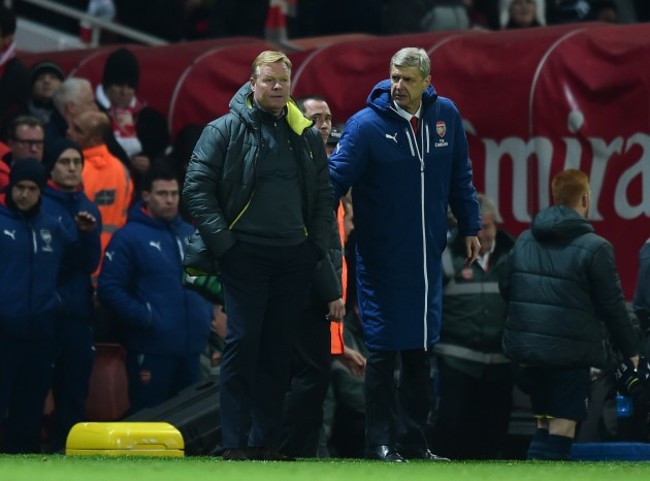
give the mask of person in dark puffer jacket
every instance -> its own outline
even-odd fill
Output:
[[[533,412],[537,419],[537,429],[528,451],[528,459],[569,459],[577,422],[585,418],[589,384],[589,367],[606,368],[613,360],[607,347],[611,336],[614,346],[637,367],[639,360],[639,346],[628,316],[611,244],[596,234],[588,219],[591,197],[587,175],[580,171],[569,169],[558,173],[551,183],[554,205],[540,211],[533,220],[532,228],[521,234],[509,256],[506,274],[500,283],[501,293],[509,303],[507,320],[503,338],[504,353],[521,366],[521,385],[530,395]]]
[[[211,256],[218,262],[223,285],[228,324],[220,375],[223,458],[227,460],[288,460],[279,450],[283,400],[289,380],[294,336],[313,273],[320,262],[328,262],[327,253],[331,238],[334,206],[324,145],[320,136],[290,97],[291,79],[291,62],[282,52],[264,51],[253,61],[250,80],[231,99],[229,112],[206,126],[192,154],[183,189],[184,202]],[[332,265],[328,282],[337,283]]]

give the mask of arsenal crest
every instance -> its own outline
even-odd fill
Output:
[[[443,121],[437,121],[436,124],[436,130],[437,134],[441,137],[444,137],[446,133],[446,123]]]

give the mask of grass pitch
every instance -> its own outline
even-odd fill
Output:
[[[224,462],[217,458],[199,457],[175,458],[154,458],[98,456],[29,455],[23,456],[0,455],[0,481],[209,481],[444,481],[613,481],[619,479],[627,481],[646,481],[650,479],[650,462],[543,462],[509,461],[440,463],[421,461],[399,464],[357,460],[307,460],[287,463],[275,462]]]

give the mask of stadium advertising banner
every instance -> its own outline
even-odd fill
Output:
[[[252,38],[205,41],[160,47],[133,47],[141,65],[140,97],[167,116],[173,136],[189,122],[202,125],[227,111],[230,98],[250,74],[250,63],[257,53],[268,48],[285,50],[293,62],[293,96],[317,94],[327,98],[336,124],[342,124],[363,105],[372,86],[388,76],[388,65],[393,52],[404,46],[417,46],[426,49],[432,61],[432,83],[440,95],[453,99],[459,107],[466,128],[477,188],[496,201],[505,229],[516,235],[528,227],[535,213],[551,203],[550,180],[559,171],[569,167],[583,170],[590,176],[592,200],[590,217],[597,232],[613,243],[627,300],[632,297],[636,283],[639,250],[650,234],[650,70],[650,24],[616,25],[586,23],[498,32],[459,31],[380,37],[365,36],[324,38],[321,42],[288,42],[280,46]],[[65,67],[66,72],[87,77],[96,84],[101,78],[105,56],[116,47],[107,46],[98,51],[88,51],[85,58],[78,52],[47,55]],[[44,55],[24,57],[28,65]]]

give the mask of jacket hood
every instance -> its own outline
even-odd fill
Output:
[[[259,113],[258,109],[254,108],[253,93],[250,82],[246,82],[233,97],[229,104],[230,110],[241,118],[243,122],[253,129],[257,129],[260,121],[258,117]],[[288,124],[297,135],[302,135],[303,131],[313,126],[314,122],[308,119],[303,115],[294,99],[290,97],[287,106],[287,112],[286,116]]]
[[[368,96],[366,103],[368,107],[381,111],[394,110],[394,106],[391,99],[390,90],[391,83],[389,79],[381,81],[375,85]],[[437,95],[435,88],[430,84],[423,93],[422,98],[423,106],[435,102]]]
[[[86,163],[92,164],[94,168],[99,170],[104,169],[109,166],[106,156],[111,155],[106,144],[102,144],[96,146],[83,149],[84,167]]]
[[[587,219],[583,218],[574,210],[569,207],[561,205],[555,205],[542,210],[537,214],[533,220],[531,230],[534,237],[539,241],[570,239],[577,237],[584,234],[594,232],[594,229]]]

